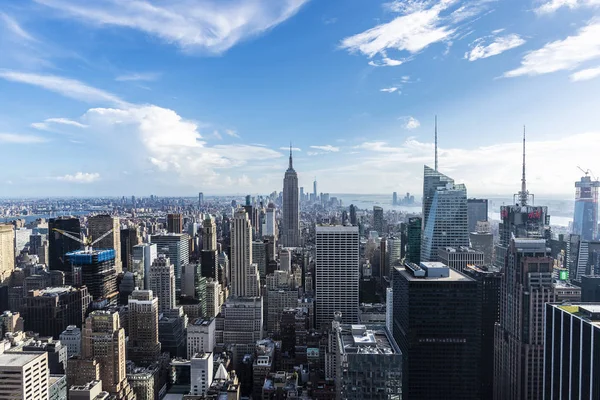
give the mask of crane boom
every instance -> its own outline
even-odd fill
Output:
[[[90,246],[92,246],[94,245],[106,237],[114,231],[114,229],[110,229],[110,230],[101,235],[101,236],[90,243]]]
[[[58,232],[63,235],[80,243],[85,245],[85,241],[82,239],[66,231],[60,229],[54,228],[52,229],[57,232]]]

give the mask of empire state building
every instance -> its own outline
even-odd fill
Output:
[[[283,221],[282,243],[283,247],[300,247],[299,232],[299,200],[298,177],[296,172],[293,167],[292,156],[292,150],[290,146],[289,166],[285,174],[283,185]]]

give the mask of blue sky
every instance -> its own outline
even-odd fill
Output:
[[[574,182],[581,174],[576,165],[600,173],[598,113],[600,86],[600,0],[237,0],[98,0],[90,3],[72,0],[5,0],[0,5],[0,196],[121,195],[171,195],[261,193],[281,190],[289,143],[293,141],[295,166],[302,186],[309,188],[316,175],[320,190],[335,193],[421,192],[423,163],[433,164],[433,120],[438,115],[441,171],[466,184],[470,195],[509,195],[519,189],[521,137],[524,123],[528,133],[528,179],[530,191],[543,195],[572,196]]]

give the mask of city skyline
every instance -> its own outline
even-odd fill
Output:
[[[129,7],[126,3],[99,2],[85,9],[68,0],[37,0],[1,5],[0,12],[1,51],[0,66],[0,144],[7,167],[0,172],[0,182],[12,196],[61,196],[141,194],[190,195],[199,189],[216,194],[272,191],[280,188],[289,140],[293,140],[300,187],[310,188],[315,175],[325,193],[390,193],[394,191],[420,193],[422,164],[433,162],[434,116],[439,115],[439,170],[468,186],[470,196],[512,195],[519,186],[521,125],[528,125],[528,180],[530,189],[540,196],[556,195],[572,198],[574,182],[582,177],[577,165],[600,174],[591,144],[600,138],[593,120],[600,73],[594,60],[600,59],[598,9],[595,2],[546,0],[506,1],[464,0],[354,3],[287,0],[276,4],[256,0],[246,7],[226,6],[213,1],[198,2],[178,1],[150,9]]]

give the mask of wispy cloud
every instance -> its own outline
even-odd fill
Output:
[[[600,6],[600,0],[550,0],[545,2],[541,5],[535,9],[536,13],[541,14],[550,14],[555,12],[561,8],[566,7],[564,8],[574,9],[582,7],[589,7]]]
[[[52,75],[46,75],[31,73],[6,70],[0,70],[0,78],[16,82],[24,83],[40,87],[60,94],[67,97],[86,102],[97,102],[124,105],[125,103],[117,96],[107,92],[87,85],[79,81]]]
[[[323,19],[323,23],[326,25],[335,24],[338,20],[338,18],[337,17],[333,17],[331,18],[325,18]]]
[[[419,121],[415,118],[411,116],[406,116],[408,117],[401,117],[400,119],[404,121],[404,128],[408,130],[412,130],[420,127],[420,121]]]
[[[223,132],[229,136],[236,138],[240,138],[240,136],[236,131],[229,129],[227,129]]]
[[[27,41],[33,42],[38,41],[34,37],[22,28],[16,20],[12,17],[4,13],[0,12],[0,19],[4,24],[12,33],[18,37]]]
[[[302,151],[301,148],[296,147],[292,147],[292,151],[296,151],[300,152]],[[291,149],[288,147],[280,147],[279,150],[288,151]]]
[[[480,38],[471,43],[471,50],[465,53],[464,58],[470,61],[474,61],[498,55],[508,50],[521,46],[527,42],[522,37],[517,34],[510,34],[498,37],[493,37],[492,42],[487,44],[485,43],[491,37]]]
[[[570,76],[571,81],[575,82],[584,81],[590,80],[595,78],[600,77],[600,67],[594,67],[596,68],[591,68],[582,70],[576,72],[571,75]]]
[[[154,72],[144,72],[142,73],[135,73],[120,75],[115,78],[116,81],[155,81],[159,79],[162,73]]]
[[[556,72],[563,70],[571,70],[576,68],[583,63],[595,59],[600,58],[600,21],[596,20],[592,20],[575,34],[564,39],[548,43],[540,49],[529,52],[523,57],[520,67],[505,73],[504,77],[514,77],[526,75],[532,76]]]
[[[340,150],[340,148],[336,146],[334,146],[327,144],[329,145],[314,145],[310,146],[310,148],[323,151],[326,152],[339,152]]]
[[[295,15],[308,0],[255,0],[251,1],[239,0],[224,1],[218,0],[205,0],[200,2],[189,0],[173,0],[158,3],[146,0],[124,1],[99,0],[85,3],[62,0],[34,0],[39,3],[59,10],[66,16],[83,23],[92,22],[96,27],[113,26],[135,29],[157,37],[168,43],[174,43],[187,52],[203,52],[211,54],[221,54],[243,40],[263,34]]]
[[[48,139],[40,136],[23,134],[4,133],[0,133],[0,143],[25,144],[34,144],[46,142],[48,141]]]
[[[67,174],[63,176],[55,177],[56,180],[74,183],[89,184],[98,181],[100,178],[100,173],[95,173],[77,172],[74,174]]]
[[[387,87],[389,88],[384,88],[380,89],[381,92],[392,93],[398,91],[398,87]]]
[[[52,130],[51,126],[54,124],[70,126],[80,128],[86,128],[87,126],[76,121],[66,118],[49,118],[41,122],[32,123],[30,126],[36,129],[41,130]]]

